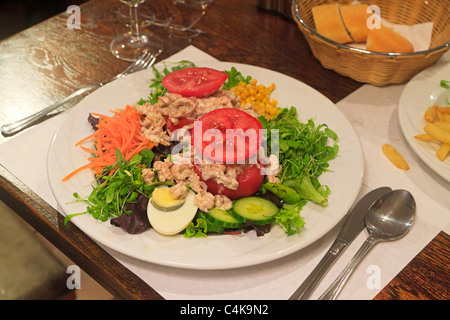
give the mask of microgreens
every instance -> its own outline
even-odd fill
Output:
[[[234,67],[230,67],[232,68],[228,71],[224,71],[228,76],[228,77],[222,88],[224,90],[229,90],[234,87],[235,87],[241,82],[247,83],[248,84],[252,78],[251,76],[244,77],[241,72],[240,72]]]
[[[116,164],[106,167],[99,178],[98,176],[92,186],[93,190],[87,198],[81,198],[77,192],[73,194],[75,201],[80,201],[87,204],[86,212],[69,215],[65,218],[65,224],[73,217],[82,214],[89,213],[96,219],[103,221],[121,216],[123,213],[131,215],[131,211],[124,210],[126,203],[135,203],[139,193],[148,196],[156,186],[153,184],[145,184],[142,178],[142,169],[150,166],[154,156],[153,152],[147,148],[140,152],[142,153],[135,155],[128,163],[123,157],[120,150],[116,149]]]

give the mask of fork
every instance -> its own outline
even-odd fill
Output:
[[[80,89],[63,99],[33,114],[15,122],[3,125],[1,128],[2,133],[6,135],[11,135],[16,133],[35,123],[50,113],[69,101],[87,92],[103,86],[117,79],[138,71],[144,70],[153,65],[157,57],[162,52],[160,51],[155,54],[148,52],[146,52],[141,56],[127,68],[124,71],[107,81],[87,86]]]

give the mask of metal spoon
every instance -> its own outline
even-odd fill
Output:
[[[334,282],[330,286],[319,298],[319,300],[331,300],[336,298],[352,273],[372,247],[377,243],[381,241],[390,241],[399,239],[409,231],[414,221],[416,206],[414,198],[408,191],[402,190],[395,190],[384,195],[372,205],[365,220],[366,226],[369,233],[368,237],[359,250]]]

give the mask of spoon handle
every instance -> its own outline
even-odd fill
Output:
[[[297,290],[294,293],[288,300],[307,300],[311,295],[321,280],[332,265],[339,256],[346,248],[348,244],[341,239],[337,238],[328,251],[316,267]]]
[[[334,300],[338,295],[349,278],[350,276],[365,256],[370,250],[378,241],[378,240],[371,236],[369,236],[362,245],[358,251],[350,261],[345,268],[336,279],[329,287],[319,298],[319,300]]]

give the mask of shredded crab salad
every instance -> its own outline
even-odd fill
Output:
[[[95,175],[90,195],[82,197],[75,191],[75,200],[86,203],[86,211],[66,216],[66,222],[76,215],[89,214],[94,218],[120,228],[131,234],[138,234],[152,229],[163,235],[183,234],[187,237],[206,237],[212,234],[241,234],[254,230],[259,237],[267,234],[273,225],[279,225],[288,235],[299,234],[305,223],[301,215],[302,209],[308,201],[327,207],[330,189],[318,181],[321,174],[329,170],[329,162],[338,155],[338,136],[325,124],[317,124],[311,119],[303,123],[298,120],[296,107],[280,107],[271,94],[276,88],[275,84],[263,85],[249,75],[244,76],[235,68],[223,71],[197,66],[187,60],[174,64],[166,64],[163,71],[153,67],[154,77],[151,82],[149,95],[131,106],[113,111],[113,115],[89,114],[87,118],[94,132],[75,145],[91,155],[87,164],[68,174],[62,181],[67,181],[83,170],[92,170]]]

